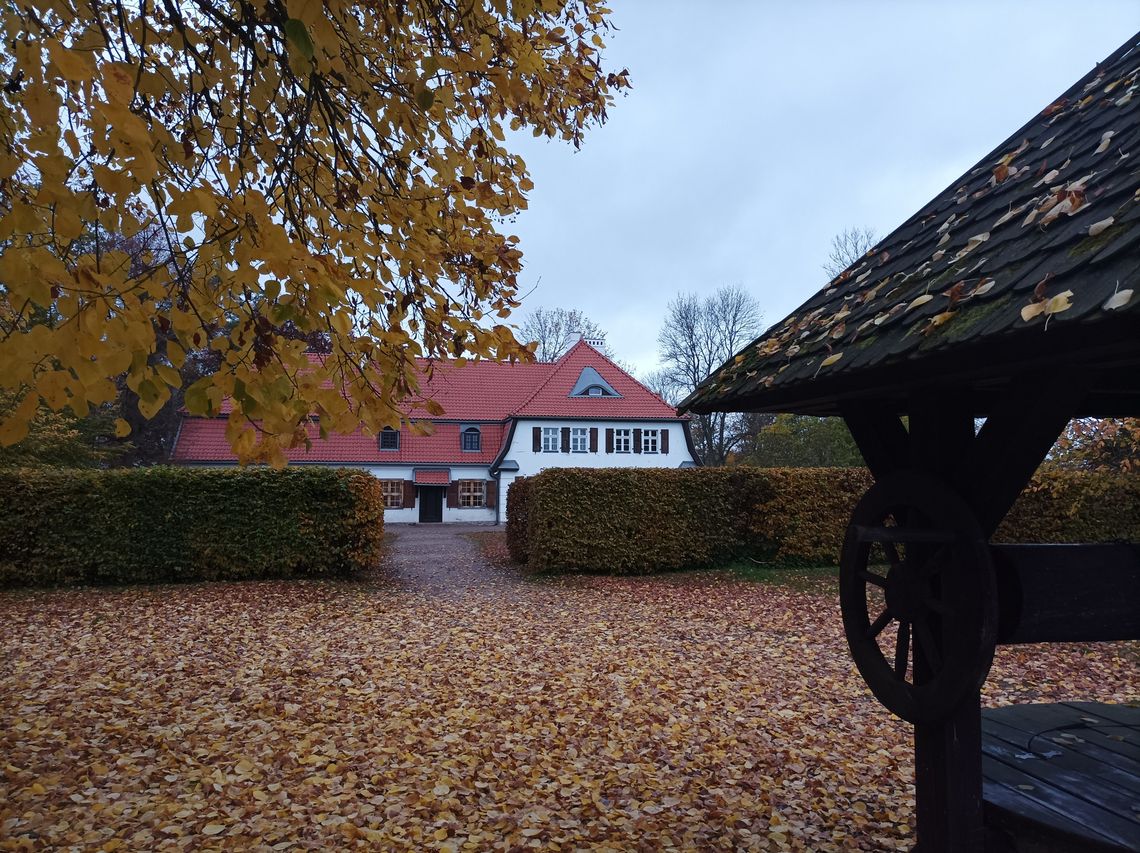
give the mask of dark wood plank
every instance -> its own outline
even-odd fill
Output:
[[[983,711],[981,724],[983,737],[996,737],[1024,749],[1028,749],[1036,734],[1010,725],[992,716],[993,709],[987,709]]]
[[[1076,730],[1071,729],[1046,732],[1039,735],[1031,743],[1031,748],[1043,742],[1061,745],[1070,745],[1079,752],[1084,744],[1092,745],[1103,751],[1108,752],[1135,762],[1140,762],[1140,746],[1117,736],[1115,730],[1090,727],[1086,729]]]
[[[1122,847],[1106,839],[1093,839],[1088,837],[1084,827],[1050,806],[1025,797],[1020,790],[987,779],[983,781],[985,804],[985,822],[988,827],[995,827],[1007,833],[1030,850],[1058,850],[1061,844],[1070,850],[1078,850],[1084,853],[1119,853]]]
[[[1132,793],[1132,802],[1140,805],[1140,763],[1098,748],[1090,754],[1066,745],[1051,744],[1040,750],[1030,749],[1020,738],[1012,740],[1005,738],[1006,731],[1021,735],[1016,730],[995,728],[983,719],[983,753],[995,754],[995,750],[1007,750],[1014,756],[1032,754],[1038,759],[1070,770],[1094,776]]]
[[[1098,702],[1067,702],[1061,703],[1086,715],[1111,721],[1116,724],[1140,728],[1140,705],[1109,704]]]
[[[1087,801],[1075,798],[1068,792],[997,760],[989,758],[983,760],[986,796],[991,801],[1013,811],[1033,809],[1049,828],[1070,835],[1074,832],[1072,823],[1082,827],[1081,836],[1095,841],[1116,843],[1120,849],[1132,851],[1140,849],[1140,819],[1135,820],[1122,817],[1109,810]],[[1006,790],[993,789],[995,783]],[[1017,792],[1013,798],[1007,792]],[[1039,807],[1044,807],[1049,811],[1042,811]]]
[[[1085,728],[1090,724],[1081,717],[1088,717],[1110,725],[1109,719],[1097,718],[1091,710],[1078,709],[1062,703],[1046,703],[1041,704],[1014,705],[986,710],[987,717],[1018,729],[1035,734],[1040,734],[1058,729],[1077,728]]]
[[[1140,832],[1140,814],[1135,810],[1140,804],[1134,791],[1109,781],[1107,770],[1112,766],[1085,758],[1076,762],[1065,761],[1063,750],[1023,751],[988,738],[983,743],[983,775],[990,773],[995,761],[1017,770],[1072,797],[1076,801],[1081,801],[1099,807],[1136,823]],[[1078,769],[1072,766],[1075,763],[1084,765]]]

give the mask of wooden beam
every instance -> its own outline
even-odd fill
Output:
[[[1126,543],[1107,544],[991,545],[996,570],[999,607],[998,642],[1002,644],[1022,643],[1107,641],[1140,639],[1140,546]]]
[[[967,399],[962,394],[950,389],[932,389],[911,396],[909,407],[910,464],[915,469],[927,473],[948,484],[961,494],[965,494],[965,472],[961,464],[975,438],[974,419]]]
[[[874,476],[878,479],[893,471],[906,467],[909,461],[909,440],[907,431],[899,417],[886,404],[873,401],[852,401],[842,404],[842,416],[864,460]]]
[[[960,460],[966,489],[964,496],[975,512],[984,535],[988,538],[996,529],[1081,404],[1085,389],[1078,375],[1070,374],[1028,377],[1016,383],[1006,399],[993,410],[980,431],[969,454]]]

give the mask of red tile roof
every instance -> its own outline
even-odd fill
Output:
[[[555,363],[509,364],[487,361],[456,363],[422,360],[421,398],[436,401],[445,411],[440,417],[426,417],[418,404],[409,408],[410,418],[434,423],[433,435],[421,435],[406,426],[401,431],[399,449],[380,451],[377,438],[359,432],[319,439],[315,424],[309,431],[313,445],[308,451],[303,447],[286,452],[291,462],[367,464],[490,464],[506,442],[511,417],[551,417],[593,419],[677,419],[676,411],[587,343],[580,341]],[[226,418],[199,418],[185,415],[172,457],[175,462],[231,463],[236,460],[224,435]],[[622,397],[568,397],[583,368],[592,366]],[[480,452],[462,451],[459,432],[461,423],[479,423],[482,435]],[[229,414],[228,400],[222,413]]]
[[[430,470],[416,469],[414,473],[414,481],[416,484],[429,485],[446,485],[450,484],[451,473],[449,469],[437,470]]]
[[[595,419],[677,419],[676,410],[584,341],[580,341],[557,361],[547,366],[552,369],[546,380],[513,414],[519,417],[553,417]],[[592,367],[622,396],[618,397],[589,396],[569,397],[584,367]]]

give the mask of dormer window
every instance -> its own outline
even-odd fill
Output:
[[[379,450],[399,450],[400,432],[386,426],[381,432],[379,436]]]
[[[611,384],[605,380],[595,368],[588,366],[582,369],[578,379],[569,395],[571,397],[617,397],[621,396]]]
[[[478,427],[471,426],[461,429],[461,447],[463,451],[470,452],[477,452],[481,450],[481,433]]]

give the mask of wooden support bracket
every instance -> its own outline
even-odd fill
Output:
[[[876,479],[881,479],[887,474],[907,466],[909,459],[909,436],[901,420],[886,404],[864,401],[853,401],[843,405],[842,415],[853,438],[868,467]]]

